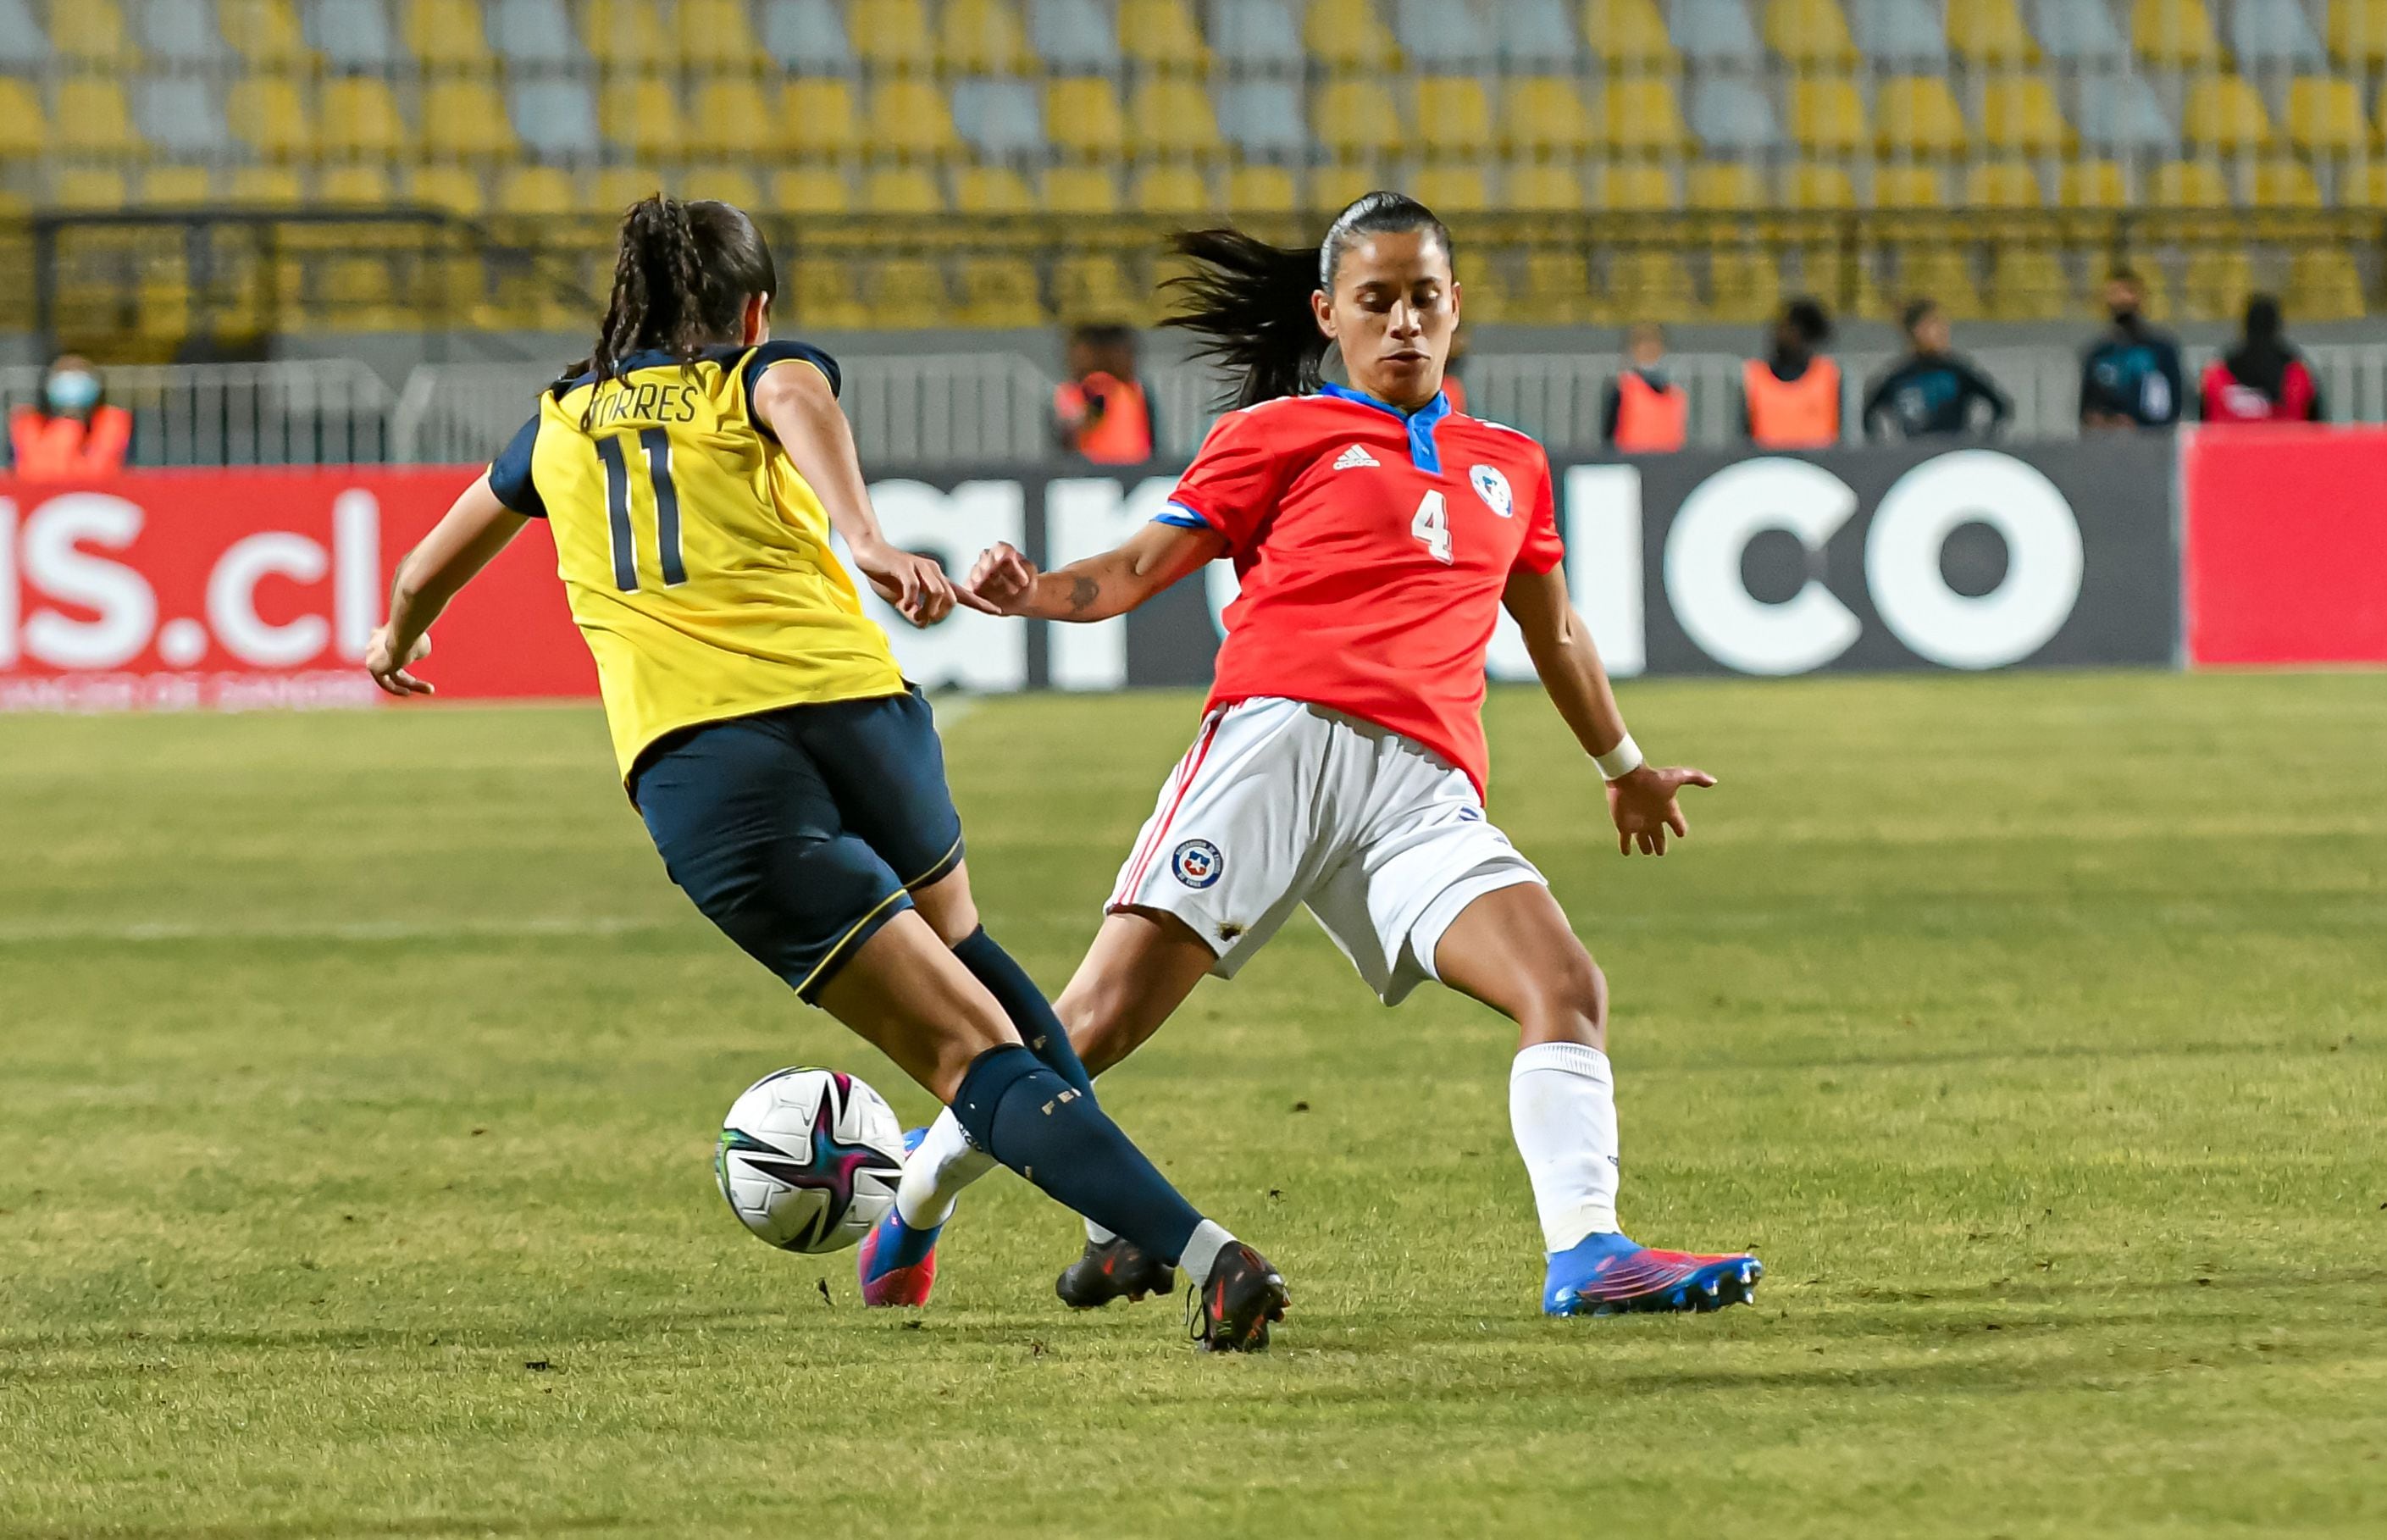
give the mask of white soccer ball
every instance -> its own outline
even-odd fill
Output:
[[[725,1120],[716,1149],[715,1172],[722,1194],[739,1219],[755,1236],[780,1249],[815,1254],[838,1251],[856,1243],[887,1213],[893,1202],[905,1157],[902,1128],[890,1107],[870,1085],[840,1071],[790,1067],[760,1079],[736,1099]]]

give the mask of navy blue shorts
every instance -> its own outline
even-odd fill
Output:
[[[790,707],[693,727],[661,740],[641,757],[629,788],[672,878],[718,928],[810,1003],[837,968],[890,919],[912,905],[908,893],[948,876],[963,860],[962,828],[945,781],[943,754],[928,703],[915,689],[903,695]]]

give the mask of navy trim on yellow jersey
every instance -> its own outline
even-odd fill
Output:
[[[519,515],[546,518],[547,511],[532,479],[532,457],[541,419],[535,413],[508,443],[487,470],[490,486],[501,504]]]

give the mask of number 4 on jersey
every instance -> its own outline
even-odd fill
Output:
[[[1445,565],[1453,563],[1452,542],[1445,494],[1438,489],[1427,493],[1413,517],[1411,530],[1414,536],[1423,543],[1433,557]]]

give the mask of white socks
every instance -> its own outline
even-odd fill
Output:
[[[1549,1253],[1567,1250],[1592,1234],[1618,1231],[1615,1207],[1620,1178],[1618,1160],[1619,1139],[1610,1063],[1603,1052],[1580,1043],[1559,1042],[1532,1045],[1517,1054],[1510,1074],[1510,1108],[1513,1135],[1527,1169]]]
[[[1235,1237],[1214,1222],[1206,1219],[1201,1221],[1187,1243],[1179,1263],[1197,1288],[1205,1285],[1219,1256],[1225,1247],[1233,1243]]]
[[[952,1111],[944,1108],[930,1126],[917,1149],[907,1158],[896,1198],[896,1209],[903,1223],[916,1229],[935,1228],[952,1217],[960,1192],[1000,1166],[994,1157],[973,1145]]]

